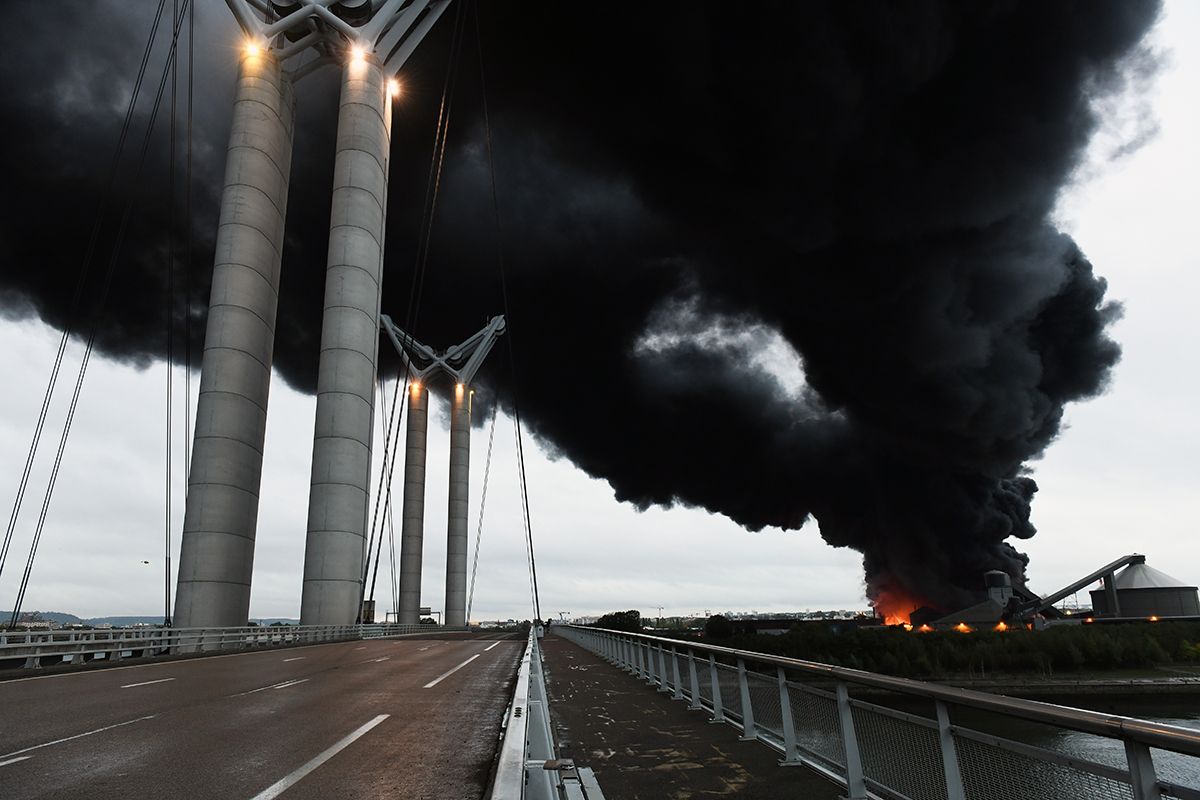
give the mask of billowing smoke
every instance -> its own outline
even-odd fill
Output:
[[[1120,352],[1105,330],[1119,313],[1085,255],[1048,217],[1097,126],[1096,100],[1119,92],[1144,55],[1142,39],[1159,12],[1155,2],[778,3],[731,10],[727,4],[665,3],[593,6],[557,2],[479,5],[515,362],[523,416],[546,446],[609,483],[622,502],[702,506],[747,526],[797,528],[813,515],[828,543],[862,551],[869,595],[926,601],[947,610],[975,601],[986,569],[1002,568],[1022,584],[1027,560],[1011,543],[1035,534],[1029,515],[1036,486],[1023,470],[1058,434],[1065,404],[1101,393]],[[123,5],[59,8],[31,2],[5,11],[24,16],[28,32],[3,53],[0,143],[7,187],[0,216],[0,293],[4,314],[64,323],[119,122],[148,22]],[[415,335],[435,345],[458,342],[502,309],[473,6],[459,63],[445,167]],[[331,172],[336,76],[331,71],[302,83],[275,367],[301,390],[314,386]],[[450,53],[451,13],[405,69],[406,98],[396,116],[384,309],[403,320],[409,301],[436,115]],[[165,150],[152,150],[98,341],[108,356],[147,362],[161,357],[165,326]],[[231,89],[236,30],[222,5],[200,6],[194,321],[202,323]],[[496,358],[485,382],[508,382],[506,358]]]

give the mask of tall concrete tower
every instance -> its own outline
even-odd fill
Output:
[[[505,326],[503,315],[493,317],[485,327],[462,343],[443,351],[436,351],[411,337],[383,315],[380,322],[413,377],[406,456],[402,532],[399,623],[419,624],[421,569],[423,542],[425,462],[427,426],[427,379],[440,373],[454,382],[451,410],[451,427],[446,576],[444,623],[450,627],[466,626],[470,427],[471,423],[471,382]]]
[[[244,32],[222,200],[174,618],[178,627],[237,626],[247,623],[254,546],[295,114],[294,83],[325,65],[340,65],[343,75],[322,352],[302,618],[310,622],[351,622],[357,617],[359,588],[344,589],[349,562],[357,559],[351,582],[361,581],[363,521],[369,453],[390,132],[390,100],[394,75],[451,0],[226,0]],[[318,56],[289,71],[289,60],[312,49]]]
[[[179,627],[242,626],[247,620],[281,260],[291,158],[295,104],[292,80],[272,54],[256,49],[241,56],[221,206],[182,543],[174,621]]]

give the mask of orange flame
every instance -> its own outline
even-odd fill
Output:
[[[885,620],[887,625],[901,625],[910,623],[910,615],[920,607],[934,605],[927,598],[911,592],[905,587],[889,575],[885,574],[872,580],[871,594],[875,596],[870,604]]]

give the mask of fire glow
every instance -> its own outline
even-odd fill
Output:
[[[919,608],[933,605],[925,597],[910,592],[897,581],[889,576],[882,576],[872,582],[873,606],[877,613],[884,617],[885,623],[889,625],[903,625],[911,622],[911,614]]]

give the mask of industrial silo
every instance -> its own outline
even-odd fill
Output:
[[[1174,578],[1143,563],[1133,563],[1115,575],[1113,582],[1115,587],[1116,607],[1110,602],[1110,594],[1103,588],[1091,592],[1094,617],[1148,618],[1185,617],[1200,616],[1200,594],[1196,586],[1189,586]]]

